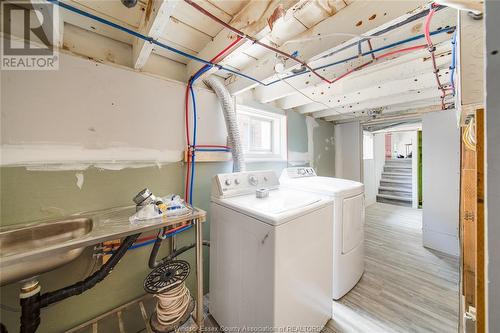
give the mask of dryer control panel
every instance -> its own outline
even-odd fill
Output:
[[[263,189],[276,189],[279,185],[279,181],[275,172],[271,170],[263,171],[243,172],[219,174],[214,177],[212,183],[212,195],[218,198],[249,194],[254,193],[258,190]]]
[[[285,174],[290,178],[291,178],[312,177],[317,176],[314,169],[311,167],[293,167],[289,168],[286,168],[283,173],[287,173]]]

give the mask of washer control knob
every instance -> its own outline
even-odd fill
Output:
[[[239,185],[240,184],[240,180],[236,178],[234,181],[235,185]]]
[[[225,181],[225,185],[230,186],[231,184],[231,180],[230,179],[226,179]]]
[[[298,169],[298,171],[299,175],[304,175],[305,174],[305,170],[302,168]]]
[[[256,186],[258,183],[258,178],[256,176],[252,175],[250,176],[249,177],[249,183],[254,186]]]

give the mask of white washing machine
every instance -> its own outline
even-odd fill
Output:
[[[260,171],[223,174],[216,175],[212,183],[212,200],[210,212],[210,312],[221,327],[227,329],[241,328],[283,332],[290,330],[307,333],[313,329],[321,329],[331,317],[332,267],[332,225],[330,221],[333,210],[332,199],[325,196],[308,194],[301,191],[280,188],[277,176],[273,171]]]
[[[319,194],[328,195],[334,199],[333,230],[333,299],[339,299],[352,289],[360,279],[364,271],[364,226],[365,218],[364,195],[364,185],[358,182],[344,179],[317,176],[313,168],[309,167],[296,167],[284,169],[279,181],[282,186]]]

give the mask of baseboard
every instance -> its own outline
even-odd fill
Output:
[[[458,257],[459,255],[459,244],[458,237],[456,236],[438,232],[424,228],[423,229],[423,245],[424,247],[439,251],[450,255]]]

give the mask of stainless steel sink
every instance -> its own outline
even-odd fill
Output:
[[[92,231],[93,227],[93,219],[86,217],[76,217],[63,220],[19,226],[0,228],[0,253],[1,259],[27,252],[40,250],[62,244],[84,237]],[[2,266],[0,270],[0,286],[31,277],[41,274],[59,267],[75,259],[81,254],[85,247],[80,247],[67,250],[63,252],[45,256],[41,258],[31,259],[16,261],[12,261]]]

